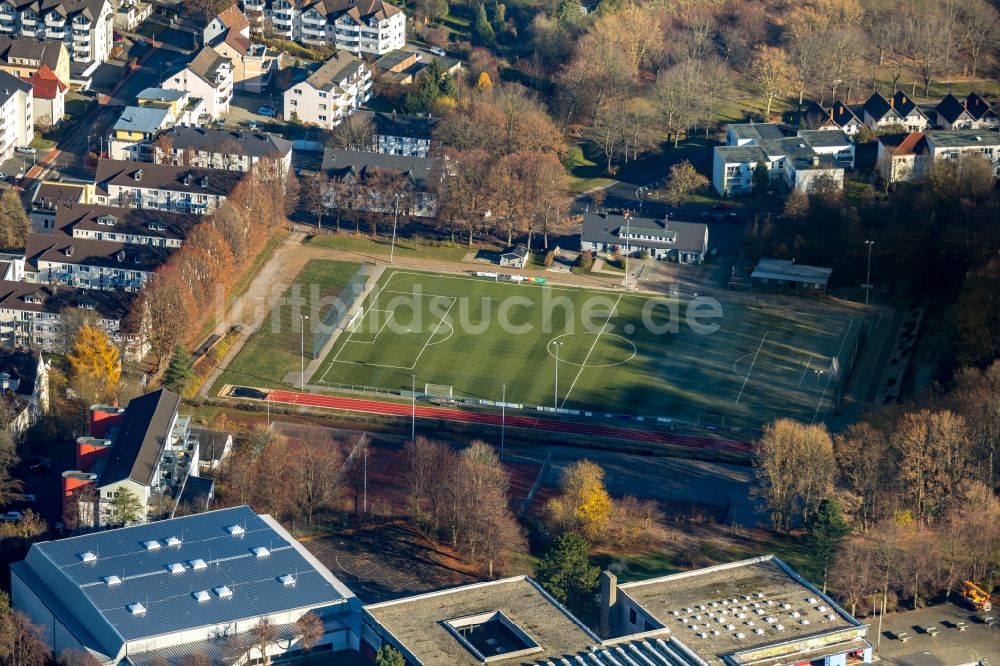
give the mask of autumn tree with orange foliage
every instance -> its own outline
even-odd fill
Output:
[[[71,380],[76,391],[98,400],[106,399],[118,389],[121,379],[121,361],[118,349],[106,333],[85,321],[78,331],[72,347],[67,356],[71,371]]]

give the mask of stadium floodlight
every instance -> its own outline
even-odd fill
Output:
[[[558,409],[558,381],[559,359],[559,348],[563,343],[557,340],[553,340],[551,344],[554,346],[555,352],[554,356],[555,358],[555,375],[554,398],[554,409]]]
[[[305,321],[309,319],[309,316],[304,315],[300,315],[300,390],[304,390],[304,335]]]

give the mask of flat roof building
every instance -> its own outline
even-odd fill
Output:
[[[311,610],[323,620],[324,634],[311,651],[340,650],[350,646],[350,622],[359,609],[354,594],[269,515],[259,515],[243,506],[32,545],[26,559],[11,566],[13,605],[45,629],[44,639],[57,655],[64,649],[85,650],[105,664],[128,664],[176,663],[197,652],[235,665],[261,658],[250,633],[263,617],[271,620],[279,638],[267,648],[273,657],[303,649],[294,622]],[[235,649],[247,651],[242,656],[225,653]]]
[[[818,267],[798,264],[793,260],[770,258],[762,258],[758,262],[751,276],[752,285],[755,289],[827,292],[829,286],[829,280],[832,274],[832,268]]]
[[[664,627],[709,664],[753,664],[757,666],[775,666],[822,660],[831,665],[870,660],[871,645],[866,641],[867,626],[854,618],[776,557],[765,556],[752,559],[617,586],[616,630],[621,634]]]

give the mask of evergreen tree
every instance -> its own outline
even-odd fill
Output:
[[[143,507],[137,495],[125,487],[119,487],[114,493],[113,497],[110,501],[111,515],[114,522],[122,524],[129,524],[141,522],[144,518],[143,511]]]
[[[181,395],[186,391],[194,375],[191,357],[182,346],[177,345],[174,350],[163,380],[163,386],[169,390]]]
[[[761,195],[766,193],[770,184],[770,177],[767,166],[763,161],[759,161],[754,169],[752,179],[752,192],[756,195]]]
[[[826,591],[827,574],[841,540],[850,533],[851,529],[849,524],[843,515],[838,502],[834,499],[823,499],[820,503],[815,515],[807,526],[807,537],[812,547],[813,559],[819,567],[823,578],[823,590]]]
[[[390,645],[385,644],[377,651],[375,662],[377,666],[405,666],[406,662],[403,656],[400,652]]]
[[[479,44],[489,48],[494,46],[496,42],[496,37],[495,32],[488,19],[484,4],[478,4],[477,15],[474,29],[476,38]]]
[[[594,595],[599,584],[600,568],[589,563],[589,545],[585,538],[574,532],[566,532],[555,543],[545,555],[537,570],[538,581],[551,595],[581,617],[591,616],[594,609]]]
[[[420,75],[415,86],[411,86],[411,90],[407,93],[404,104],[409,113],[427,113],[436,99],[441,95],[441,87],[444,77],[438,60],[433,60]]]

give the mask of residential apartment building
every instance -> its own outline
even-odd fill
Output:
[[[43,127],[50,127],[59,123],[65,114],[65,97],[69,86],[62,82],[47,65],[43,65],[41,68],[25,79],[32,86],[33,104],[33,125]]]
[[[924,133],[914,131],[914,133],[880,136],[878,140],[877,165],[880,177],[890,185],[922,179],[927,163],[928,146]]]
[[[31,233],[26,241],[24,278],[26,282],[38,284],[63,285],[78,289],[134,292],[139,290],[151,276],[152,272],[166,261],[171,249],[164,246],[143,245],[118,241],[73,237],[62,234],[43,234]]]
[[[179,248],[192,230],[203,218],[198,215],[168,212],[149,208],[119,208],[103,206],[64,203],[57,208],[53,234],[74,238],[116,242],[132,245],[145,245],[173,249]]]
[[[83,290],[60,285],[41,285],[28,282],[5,279],[0,281],[0,345],[47,351],[64,352],[64,322],[67,312],[82,310],[92,315],[94,321],[113,341],[127,360],[139,361],[147,352],[149,348],[142,331],[131,330],[127,316],[134,301],[134,294],[120,291]]]
[[[190,62],[180,70],[165,77],[160,86],[165,89],[183,91],[205,101],[205,112],[208,118],[218,120],[228,114],[234,88],[234,75],[231,61],[207,46],[200,50]]]
[[[77,438],[77,469],[64,474],[64,503],[77,503],[82,524],[98,527],[145,522],[151,513],[163,518],[160,498],[179,495],[188,477],[199,475],[199,442],[190,435],[190,417],[179,415],[180,396],[164,388],[130,400],[126,408],[104,405],[91,405],[89,435]],[[127,517],[118,515],[114,505],[116,494],[127,489],[139,500],[137,516]],[[94,492],[91,497],[79,494],[83,486],[90,486]],[[80,482],[85,474],[91,477],[85,485]]]
[[[445,175],[443,160],[438,159],[387,155],[373,152],[344,150],[327,148],[324,152],[322,171],[331,178],[346,184],[348,192],[341,201],[336,200],[332,189],[328,194],[326,205],[330,208],[390,211],[395,208],[395,197],[399,195],[399,210],[401,214],[422,217],[433,217],[437,210],[437,187]],[[366,186],[374,182],[387,189],[383,191]]]
[[[44,232],[54,228],[56,212],[60,204],[64,202],[73,203],[91,203],[94,199],[94,185],[87,183],[61,183],[50,181],[39,181],[32,192],[29,214],[33,231]]]
[[[371,72],[364,61],[344,51],[339,51],[305,79],[284,92],[284,119],[296,117],[302,123],[316,125],[326,129],[331,129],[352,113],[370,98],[372,83]]]
[[[1000,132],[976,130],[958,130],[954,131],[940,130],[930,130],[923,133],[927,143],[928,158],[931,165],[940,161],[956,161],[967,155],[980,155],[992,166],[995,173],[1000,175]]]
[[[141,0],[122,0],[118,6],[117,10],[114,15],[113,22],[115,28],[124,31],[133,31],[152,14],[153,7],[151,3],[142,2]]]
[[[149,148],[152,161],[159,164],[178,165],[184,164],[201,168],[231,170],[244,172],[249,171],[263,160],[271,160],[280,164],[280,168],[286,173],[291,168],[292,142],[279,136],[264,132],[241,130],[220,130],[205,128],[176,127],[160,134]]]
[[[34,115],[33,92],[31,84],[4,71],[0,71],[0,161],[5,161],[13,155],[16,147],[28,145],[34,138]]]
[[[431,152],[433,141],[433,133],[439,119],[428,116],[418,116],[378,112],[371,115],[374,128],[374,152],[394,155],[420,157],[427,157]]]
[[[786,137],[775,124],[730,124],[727,129],[727,144],[714,148],[712,183],[721,197],[752,192],[755,171],[760,164],[766,169],[772,183],[781,182],[790,189],[809,193],[818,183],[829,183],[838,188],[842,187],[845,168],[852,168],[854,161],[854,144],[842,130],[801,130],[795,137]]]
[[[241,665],[284,662],[303,658],[307,647],[309,662],[342,663],[336,652],[357,647],[357,625],[361,605],[353,593],[275,519],[241,506],[34,544],[23,561],[12,565],[11,602],[41,628],[43,639],[55,655],[68,649],[94,656],[101,664],[140,666],[200,662]],[[295,622],[308,612],[319,617],[319,634],[306,640]],[[269,621],[275,638],[265,643],[266,661],[253,631],[264,617]]]
[[[242,0],[243,11],[252,24],[279,37],[307,44],[328,45],[360,55],[380,56],[406,45],[406,15],[401,9],[383,0],[333,0],[318,2],[307,0]]]
[[[95,174],[95,203],[102,205],[124,207],[147,208],[184,213],[205,214],[215,209],[243,178],[243,172],[236,171],[113,160],[100,160]]]
[[[153,139],[160,131],[173,125],[173,118],[167,105],[159,104],[149,104],[141,106],[126,106],[113,126],[110,141],[110,158],[118,160],[126,160],[135,158],[139,145]]]
[[[206,103],[203,99],[196,97],[185,91],[179,90],[169,90],[162,88],[146,88],[136,96],[136,102],[139,107],[162,108],[167,110],[171,125],[192,126],[200,126],[208,119],[209,115],[206,109]]]
[[[251,38],[250,24],[247,18],[234,4],[216,16],[203,30],[203,43],[211,47],[222,56],[231,60],[234,74],[234,84],[236,89],[260,94],[268,86],[275,71],[280,70],[282,61],[282,52],[254,42]]]
[[[110,0],[66,0],[62,2],[42,3],[36,1],[4,0],[0,3],[0,35],[38,38],[54,42],[63,42],[68,50],[72,62],[82,66],[106,62],[113,46],[113,19],[116,5]]]
[[[39,41],[35,38],[23,37],[12,38],[0,33],[0,69],[21,78],[29,78],[45,65],[53,71],[58,79],[65,84],[70,82],[70,55],[66,45],[60,41]],[[0,18],[0,26],[2,26],[2,18]]]
[[[887,99],[877,92],[872,95],[863,105],[863,120],[870,129],[877,132],[897,125],[907,132],[921,132],[929,126],[929,120],[926,113],[918,107],[914,101],[901,91],[897,91],[891,98]]]
[[[228,32],[242,37],[249,40],[250,36],[250,22],[234,3],[214,17],[205,27],[202,32],[203,45],[208,45],[220,36]]]

